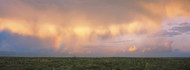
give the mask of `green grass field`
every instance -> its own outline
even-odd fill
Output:
[[[119,57],[101,58],[87,58],[77,57],[66,57],[68,58],[62,57],[0,57],[0,70],[190,70],[190,58],[131,58]]]

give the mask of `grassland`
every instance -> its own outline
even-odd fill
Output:
[[[118,57],[100,58],[95,58],[69,57],[66,58],[62,57],[0,57],[0,70],[190,70],[190,58],[130,58]]]

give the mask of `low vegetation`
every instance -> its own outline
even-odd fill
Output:
[[[190,70],[190,58],[132,58],[118,57],[96,58],[78,57],[0,57],[0,70]]]

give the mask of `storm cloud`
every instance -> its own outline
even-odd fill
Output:
[[[179,39],[169,39],[172,37],[179,36],[183,33],[189,32],[190,26],[184,25],[182,26],[180,25],[169,27],[174,24],[167,25],[166,30],[164,23],[166,21],[170,22],[171,21],[178,17],[183,17],[187,19],[190,15],[190,9],[189,5],[190,1],[186,0],[162,0],[164,1],[156,0],[118,0],[36,0],[0,0],[0,29],[1,33],[0,35],[1,51],[11,51],[15,50],[15,52],[24,50],[32,52],[39,51],[47,52],[62,55],[60,54],[75,55],[88,55],[92,54],[94,55],[99,55],[103,53],[104,55],[111,54],[109,55],[120,53],[139,53],[158,50],[157,52],[172,52],[173,49],[177,48],[170,45],[176,45],[176,41]],[[168,48],[164,45],[166,42],[169,46]],[[147,40],[149,42],[143,42]]]

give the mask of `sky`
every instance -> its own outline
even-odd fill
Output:
[[[74,56],[81,57],[190,57],[190,1],[188,0],[0,0],[0,56],[27,57],[70,57]]]

